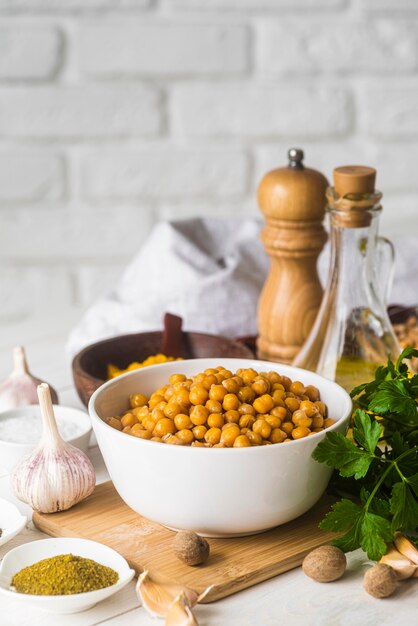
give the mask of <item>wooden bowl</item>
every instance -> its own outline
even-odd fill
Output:
[[[156,331],[124,335],[97,342],[85,348],[74,357],[72,367],[74,383],[81,401],[87,406],[89,400],[94,391],[107,380],[107,367],[110,363],[122,369],[127,367],[131,362],[142,361],[149,356],[161,352],[162,332]],[[254,355],[250,349],[241,343],[221,336],[190,332],[183,332],[184,359],[211,357],[254,358]]]

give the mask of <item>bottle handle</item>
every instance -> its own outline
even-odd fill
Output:
[[[393,283],[395,264],[395,251],[394,246],[390,240],[385,237],[378,236],[377,239],[377,263],[375,268],[376,282],[384,305],[387,307]]]

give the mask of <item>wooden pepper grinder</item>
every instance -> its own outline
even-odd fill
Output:
[[[270,258],[270,271],[261,294],[258,307],[258,337],[257,346],[259,358],[287,363],[292,361],[300,349],[308,335],[315,319],[323,294],[317,271],[317,259],[327,239],[323,223],[325,212],[328,181],[320,172],[303,166],[303,150],[293,148],[288,151],[289,166],[271,171],[264,176],[258,188],[258,202],[266,220],[266,225],[260,237]]]

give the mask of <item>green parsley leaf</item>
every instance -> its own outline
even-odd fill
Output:
[[[372,454],[374,453],[376,446],[381,435],[382,429],[379,423],[371,420],[370,416],[364,411],[359,409],[354,412],[354,423],[353,436],[357,443],[363,448]]]
[[[405,359],[409,359],[413,357],[418,357],[418,350],[412,346],[407,346],[401,353],[398,358],[395,366],[396,370],[400,371],[400,367],[402,363]]]
[[[404,479],[406,480],[406,481],[413,491],[418,498],[418,474],[415,474],[411,476]],[[414,526],[414,528],[418,525],[417,522]]]
[[[391,525],[389,521],[380,516],[370,512],[366,512],[361,522],[360,537],[360,546],[367,554],[369,558],[376,561],[380,559],[387,550],[387,543],[393,539],[393,533]]]
[[[326,438],[319,443],[312,456],[315,460],[336,468],[340,471],[340,475],[344,477],[353,476],[357,479],[364,477],[367,473],[374,457],[368,452],[362,450],[339,432],[332,431],[326,434]]]
[[[349,529],[357,522],[362,512],[362,509],[352,501],[344,498],[331,506],[331,512],[328,513],[322,521],[319,526],[323,530],[335,532]]]
[[[392,412],[402,416],[406,417],[408,421],[415,420],[418,418],[416,401],[409,395],[407,390],[401,381],[397,380],[389,380],[380,384],[379,389],[374,395],[369,404],[369,408],[377,414],[382,415]]]
[[[411,530],[416,529],[418,517],[418,503],[414,497],[413,493],[404,480],[393,484],[392,493],[390,501],[390,510],[393,515],[392,522],[392,530]]]

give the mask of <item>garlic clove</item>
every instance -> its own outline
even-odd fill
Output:
[[[22,346],[14,347],[13,356],[14,368],[10,375],[0,383],[0,411],[3,411],[20,406],[38,403],[37,387],[42,381],[31,374],[28,368],[25,352]],[[58,403],[58,397],[55,391],[51,387],[51,394],[54,403]]]
[[[381,558],[379,562],[388,565],[394,569],[399,580],[407,579],[413,576],[418,569],[418,565],[413,564],[410,559],[406,557],[402,554],[391,544],[386,554]]]
[[[409,559],[413,564],[418,565],[418,550],[414,544],[401,533],[395,533],[394,542],[396,548],[401,554]]]
[[[49,387],[45,382],[38,386],[38,396],[40,404],[43,424],[43,433],[38,447],[26,457],[20,461],[14,469],[11,476],[12,487],[17,497],[31,506],[34,510],[44,513],[51,513],[65,510],[70,508],[91,494],[95,487],[95,473],[92,463],[82,451],[63,440],[57,429]]]
[[[187,598],[184,593],[181,593],[170,606],[166,617],[165,626],[198,626],[198,623],[189,605]]]
[[[180,585],[168,583],[162,583],[154,581],[149,575],[149,571],[145,570],[138,578],[136,587],[136,591],[141,604],[152,617],[166,617],[169,609],[175,599],[183,593],[187,600],[189,606],[194,606],[197,602],[198,598],[198,594],[191,589]]]

